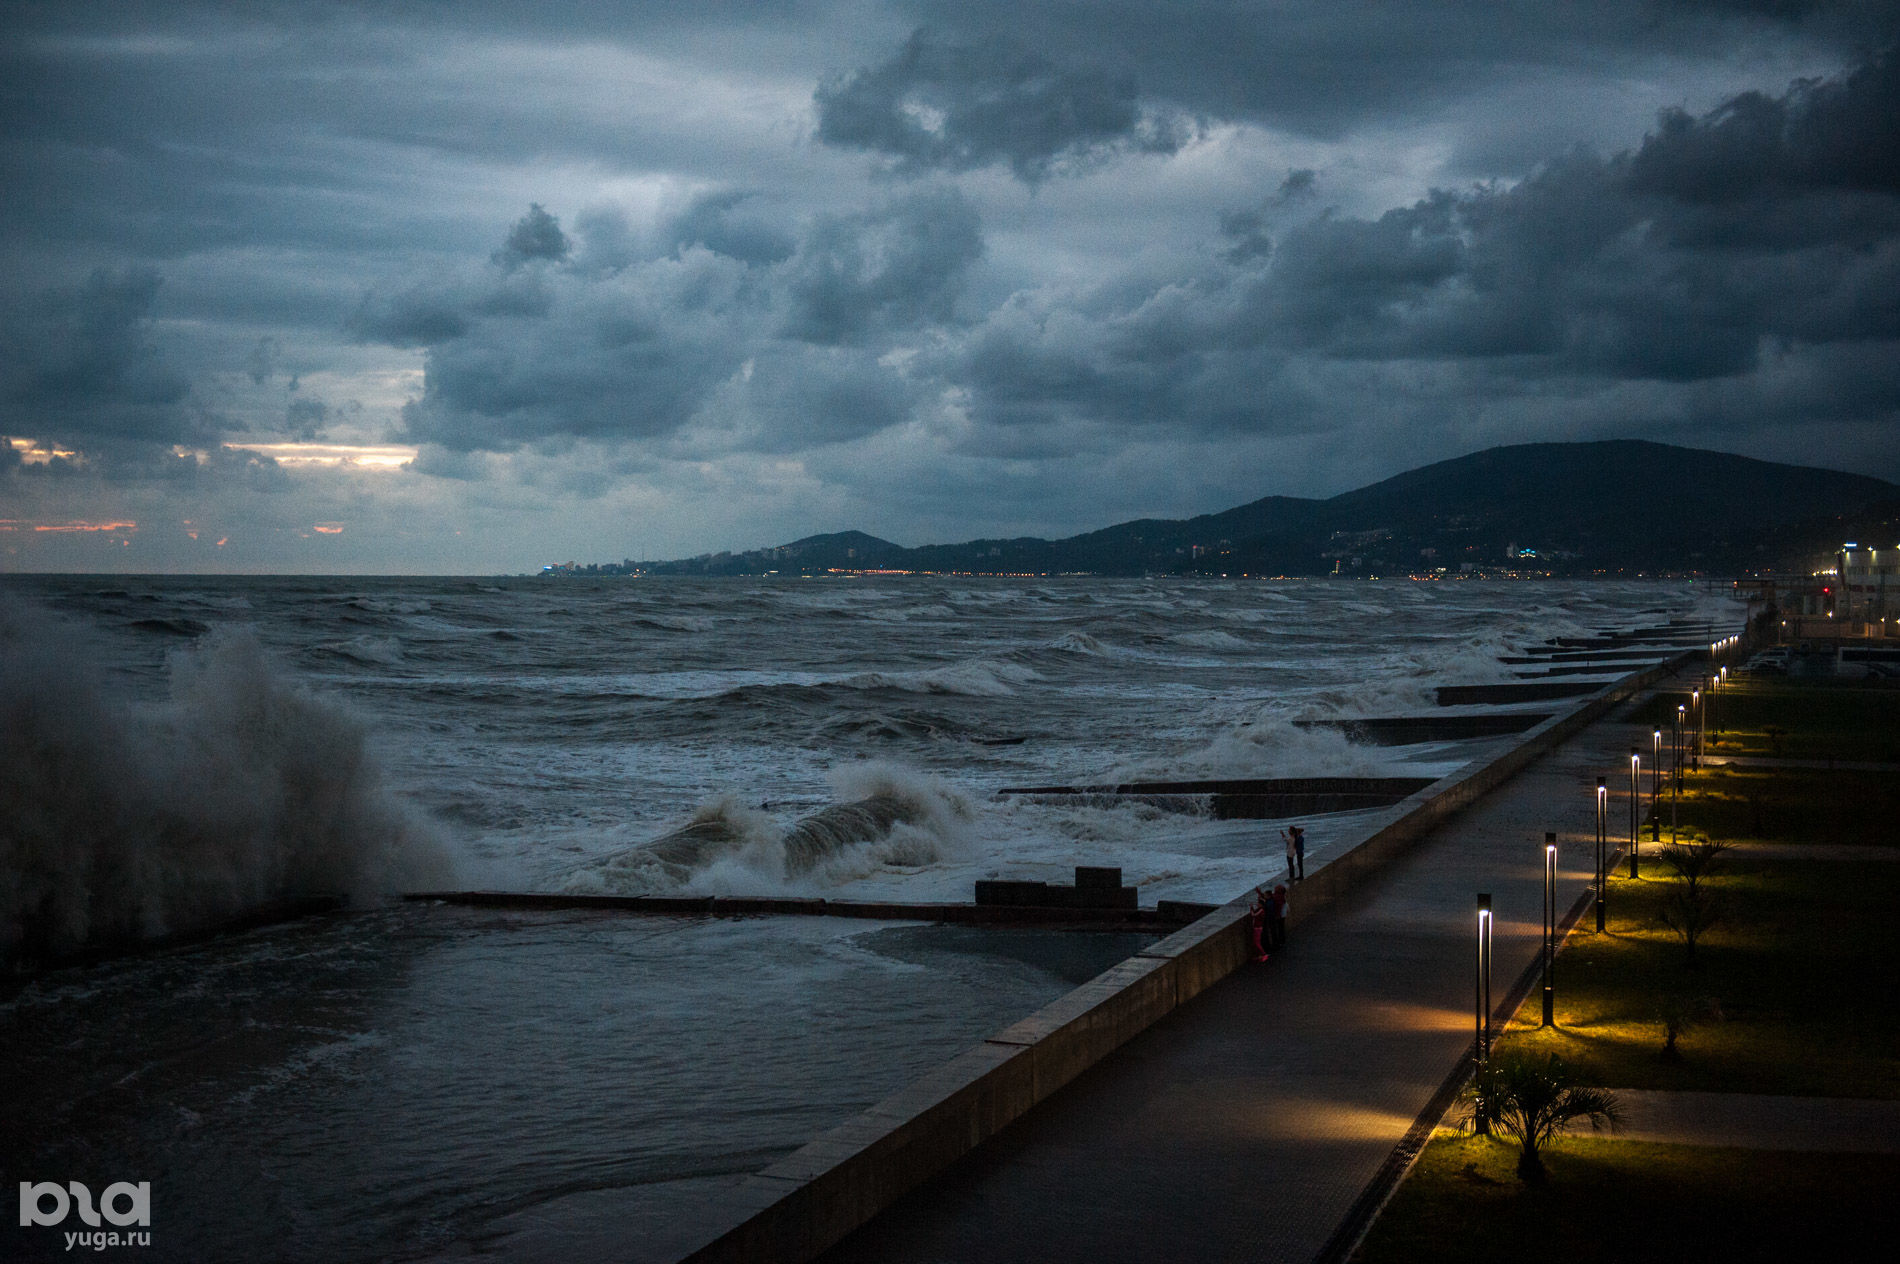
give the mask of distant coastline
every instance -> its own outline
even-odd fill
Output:
[[[1183,576],[1263,578],[1698,578],[1799,570],[1848,541],[1900,542],[1900,486],[1868,476],[1634,440],[1499,446],[1418,469],[1323,501],[1273,495],[1223,512],[1186,519],[1139,519],[1056,541],[1026,536],[909,548],[858,530],[809,536],[787,544],[673,560],[548,564],[541,573],[556,576],[926,575],[1017,578]]]

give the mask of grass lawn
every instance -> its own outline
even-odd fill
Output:
[[[1734,681],[1718,690],[1705,732],[1705,750],[1723,754],[1851,761],[1900,762],[1900,688],[1891,683],[1797,679]],[[1689,703],[1688,691],[1659,693],[1638,716],[1639,722],[1662,727],[1667,752],[1677,705]]]
[[[1545,1154],[1551,1177],[1543,1187],[1527,1187],[1514,1176],[1516,1149],[1509,1143],[1443,1134],[1433,1140],[1375,1224],[1355,1259],[1363,1264],[1453,1262],[1459,1264],[1554,1259],[1566,1261],[1775,1261],[1779,1264],[1826,1258],[1853,1260],[1884,1256],[1900,1234],[1900,1200],[1891,1195],[1900,1176],[1900,1156],[1764,1152],[1576,1138],[1559,1141]]]
[[[1707,767],[1685,774],[1683,796],[1675,812],[1680,829],[1734,842],[1829,843],[1900,847],[1900,776],[1894,773],[1788,768]],[[1670,836],[1671,794],[1665,785],[1658,804],[1664,842]]]
[[[1749,856],[1748,842],[1900,847],[1900,775],[1817,769],[1707,769],[1688,775],[1678,817],[1684,834],[1740,844],[1705,882],[1724,912],[1698,943],[1695,964],[1659,916],[1677,879],[1646,840],[1642,879],[1615,878],[1608,891],[1609,933],[1597,936],[1589,913],[1566,941],[1556,964],[1557,1028],[1540,1030],[1541,1002],[1536,991],[1502,1035],[1498,1049],[1559,1053],[1585,1084],[1620,1088],[1900,1099],[1900,861]],[[1515,1176],[1516,1144],[1440,1132],[1427,1146],[1355,1257],[1365,1263],[1550,1259],[1563,1261],[1856,1259],[1891,1255],[1900,1225],[1900,1155],[1797,1154],[1571,1138],[1547,1150],[1548,1183],[1528,1187]],[[1742,683],[1722,692],[1722,753],[1900,762],[1900,690],[1798,680]],[[1663,996],[1711,997],[1721,1013],[1686,1032],[1676,1060],[1664,1060]],[[1673,717],[1677,698],[1663,696],[1649,718]]]
[[[1743,853],[1728,853],[1721,873],[1707,882],[1726,907],[1724,920],[1705,933],[1691,969],[1681,939],[1656,920],[1673,879],[1658,859],[1645,868],[1642,880],[1616,879],[1608,890],[1609,934],[1597,936],[1590,916],[1567,940],[1557,962],[1557,1028],[1539,1030],[1540,1003],[1535,994],[1506,1031],[1499,1046],[1558,1052],[1589,1083],[1617,1087],[1859,1097],[1900,1098],[1900,937],[1893,932],[1894,911],[1900,907],[1900,862],[1748,861]],[[1724,1017],[1691,1029],[1680,1042],[1681,1061],[1664,1061],[1659,999],[1670,991],[1715,998]]]

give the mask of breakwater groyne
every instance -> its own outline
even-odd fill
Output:
[[[1037,1012],[1009,1026],[790,1155],[714,1196],[698,1213],[699,1239],[683,1259],[694,1261],[808,1261],[1045,1100],[1146,1028],[1252,959],[1247,901],[1230,902],[1160,940]],[[1428,833],[1657,680],[1704,654],[1699,647],[1600,687],[1572,707],[1539,722],[1509,749],[1417,790],[1368,823],[1364,836],[1332,853],[1303,883],[1292,914],[1295,926],[1336,901]]]
[[[1273,819],[1389,806],[1431,783],[1430,777],[1310,777],[1306,778],[1185,780],[1123,783],[1097,786],[1048,786],[1004,788],[998,796],[1025,799],[1032,802],[1077,803],[1093,806],[1114,806],[1119,803],[1136,802],[1175,811],[1208,814],[1218,819]]]
[[[706,897],[626,896],[506,891],[435,891],[405,893],[404,901],[529,910],[594,910],[646,916],[705,917],[812,916],[969,925],[1075,926],[1103,930],[1165,930],[1193,923],[1216,906],[1192,902],[1163,900],[1150,907],[1093,907],[1071,904],[857,901],[795,897]]]

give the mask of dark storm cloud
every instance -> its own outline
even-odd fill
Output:
[[[795,240],[762,221],[737,220],[731,213],[743,200],[724,196],[697,200],[661,234],[661,254],[640,257],[612,218],[591,220],[580,251],[530,261],[498,254],[489,269],[463,278],[366,298],[352,327],[362,337],[428,348],[424,394],[403,410],[405,437],[449,451],[507,451],[526,444],[583,439],[611,443],[664,438],[682,429],[723,388],[718,403],[738,413],[733,439],[758,451],[787,451],[869,433],[900,421],[911,407],[911,389],[877,359],[892,334],[950,318],[967,269],[983,252],[977,214],[954,189],[927,187],[860,214],[816,216]],[[558,221],[543,210],[544,230],[560,233]]]
[[[1772,374],[1777,409],[1805,399],[1807,420],[1891,418],[1900,406],[1900,194],[1892,157],[1900,152],[1895,59],[1888,55],[1837,81],[1799,85],[1780,97],[1743,96],[1700,118],[1671,113],[1638,150],[1608,158],[1577,151],[1515,185],[1442,192],[1370,219],[1322,212],[1271,230],[1281,194],[1222,223],[1234,246],[1216,264],[1104,301],[1105,291],[1036,306],[1016,302],[990,315],[944,370],[971,392],[973,412],[992,425],[1047,426],[1066,418],[1268,433],[1342,424],[1363,400],[1313,389],[1328,364],[1380,366],[1433,382],[1441,415],[1555,388],[1585,398],[1648,383],[1657,410],[1675,408],[1658,389]],[[1699,417],[1705,431],[1758,424],[1763,407],[1736,407]],[[1852,390],[1818,389],[1804,362],[1851,366]]]
[[[401,347],[429,346],[462,336],[470,328],[470,318],[462,309],[465,300],[453,287],[441,285],[411,285],[387,295],[373,292],[365,296],[346,324],[348,331],[359,339]]]
[[[779,344],[761,350],[744,379],[742,409],[758,428],[746,445],[754,451],[797,452],[864,437],[905,420],[914,404],[912,388],[903,379],[858,349]]]
[[[750,264],[775,264],[789,258],[795,250],[794,238],[782,227],[761,216],[748,214],[747,204],[756,198],[750,191],[727,191],[699,196],[666,227],[666,243],[674,251],[700,245],[714,252]]]
[[[511,270],[534,260],[557,262],[568,257],[571,247],[556,218],[549,214],[539,203],[531,205],[528,213],[512,227],[504,244],[493,256],[494,263]]]
[[[1208,117],[1252,121],[1316,137],[1336,138],[1363,124],[1395,117],[1421,118],[1496,85],[1544,72],[1598,75],[1608,66],[1693,53],[1770,36],[1811,40],[1847,50],[1885,45],[1900,32],[1893,3],[1847,0],[1675,3],[1665,0],[1468,0],[1427,4],[1398,0],[1097,0],[1025,5],[1012,0],[911,0],[904,8],[951,46],[979,47],[994,39],[1037,50],[1054,62],[1075,57],[1112,81],[1138,80],[1144,97]],[[901,154],[901,142],[892,137],[881,148]]]
[[[841,343],[876,331],[950,320],[968,266],[982,255],[983,243],[978,214],[953,186],[908,193],[883,207],[854,216],[822,216],[811,227],[790,266],[789,295],[792,308],[784,329],[790,336],[817,343]]]
[[[324,424],[330,416],[331,409],[324,401],[311,398],[299,398],[289,401],[286,410],[285,425],[287,430],[301,440],[313,441],[321,437]]]
[[[1192,132],[1191,123],[1179,114],[1142,107],[1133,75],[1112,73],[1086,64],[1059,65],[999,34],[971,43],[954,43],[920,29],[885,63],[832,78],[815,93],[819,137],[825,144],[877,153],[895,160],[899,171],[964,170],[1004,162],[1023,180],[1040,180],[1054,168],[1123,150],[1173,154]]]
[[[68,440],[96,437],[171,443],[203,437],[203,420],[190,405],[190,383],[163,358],[152,336],[153,313],[162,282],[157,272],[146,267],[95,270],[79,288],[48,291],[5,312],[0,332],[0,397],[6,400],[8,414],[20,419],[32,433]]]

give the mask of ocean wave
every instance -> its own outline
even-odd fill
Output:
[[[1249,643],[1223,630],[1209,630],[1176,634],[1166,638],[1173,643],[1195,648],[1212,649],[1251,649]]]
[[[365,897],[440,877],[449,870],[448,855],[434,827],[386,786],[363,724],[334,704],[314,697],[283,675],[248,630],[223,629],[171,658],[171,697],[160,705],[140,705],[109,690],[84,635],[35,612],[0,603],[0,761],[9,771],[0,782],[0,958],[28,962],[210,927],[280,899],[313,892]]]
[[[714,629],[719,621],[711,616],[677,615],[666,615],[645,613],[635,616],[630,622],[635,625],[673,631],[704,632]]]
[[[146,618],[133,621],[127,626],[138,631],[174,636],[195,637],[203,635],[211,630],[209,625],[194,619],[182,617],[167,618]]]
[[[343,659],[369,666],[393,666],[404,660],[401,641],[393,636],[364,636],[312,646],[307,652],[313,656]]]
[[[432,605],[429,601],[418,599],[407,600],[370,598],[358,596],[350,600],[346,603],[355,609],[378,614],[409,615],[425,613],[432,609]]]
[[[940,668],[910,672],[872,672],[856,674],[834,682],[845,687],[860,690],[891,689],[916,693],[955,694],[974,697],[1008,697],[1017,694],[1015,686],[1040,679],[1040,674],[1025,665],[986,659],[967,661]]]
[[[1283,715],[1262,711],[1253,720],[1226,725],[1208,739],[1171,752],[1126,761],[1112,769],[1107,780],[1118,781],[1231,778],[1325,776],[1342,777],[1387,775],[1395,760],[1391,752],[1352,744],[1344,735],[1331,729],[1298,727]]]
[[[975,812],[970,800],[936,778],[888,763],[850,764],[832,775],[838,801],[804,816],[782,829],[768,813],[745,806],[736,794],[723,795],[702,805],[688,824],[657,838],[578,865],[559,877],[559,890],[581,893],[732,895],[822,891],[889,866],[910,869],[932,865],[949,851],[960,850]]]

